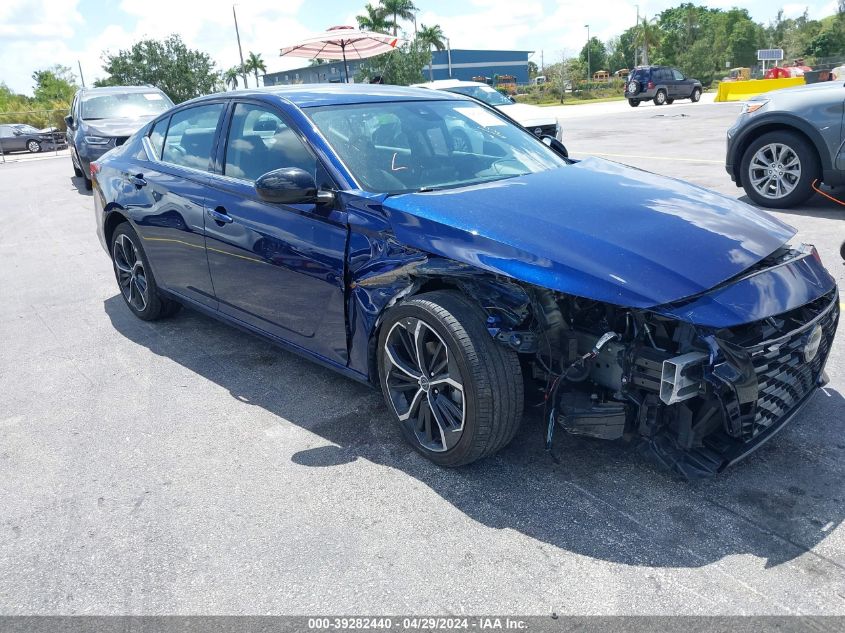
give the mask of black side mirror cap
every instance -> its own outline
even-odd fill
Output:
[[[70,115],[64,116],[64,120],[67,126],[71,128],[73,127],[73,117]]]
[[[255,182],[254,186],[259,197],[266,202],[281,204],[324,204],[334,200],[334,195],[330,192],[318,191],[314,177],[303,169],[294,167],[273,170],[262,175]]]
[[[565,159],[569,159],[568,150],[562,142],[550,135],[544,135],[540,138],[542,142],[556,153]]]

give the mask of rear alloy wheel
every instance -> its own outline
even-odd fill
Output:
[[[479,307],[456,292],[438,291],[416,296],[391,309],[381,327],[378,342],[379,376],[384,396],[396,418],[402,433],[415,449],[439,465],[453,467],[467,464],[498,451],[513,438],[521,421],[523,402],[523,383],[517,353],[493,340],[486,328],[486,315]]]
[[[37,141],[33,139],[27,142],[27,148],[29,152],[33,153],[37,153],[41,152],[42,148],[41,144]]]
[[[181,307],[179,303],[161,296],[137,234],[128,223],[122,223],[116,228],[112,237],[111,252],[115,274],[120,291],[126,304],[137,317],[143,320],[154,320],[175,314]]]
[[[747,195],[758,205],[774,208],[788,208],[806,201],[813,193],[812,182],[819,177],[819,161],[814,149],[808,142],[793,132],[776,131],[765,134],[752,142],[746,150],[741,162],[742,184]]]
[[[664,105],[667,101],[667,96],[665,91],[661,89],[662,90],[658,90],[653,100],[654,104],[658,106]]]
[[[696,87],[693,91],[690,98],[693,103],[697,102],[700,100],[702,92],[700,88]]]
[[[628,101],[630,106],[633,107],[637,107],[641,104],[640,100],[634,99],[630,99],[629,97]]]

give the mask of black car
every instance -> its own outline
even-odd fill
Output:
[[[703,90],[701,82],[696,79],[687,77],[678,69],[666,66],[640,66],[632,70],[625,87],[625,96],[632,107],[636,107],[643,101],[653,100],[655,105],[671,104],[675,99],[689,99],[693,102],[699,102]]]
[[[51,130],[39,130],[29,124],[2,124],[0,128],[0,148],[5,153],[13,151],[27,151],[33,153],[37,153],[45,150],[64,149],[65,143],[63,136]]]

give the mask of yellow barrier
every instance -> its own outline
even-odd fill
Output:
[[[724,81],[719,84],[717,96],[714,101],[718,102],[746,100],[754,96],[773,90],[801,85],[805,83],[804,77],[789,77],[791,78],[769,79],[738,81]]]

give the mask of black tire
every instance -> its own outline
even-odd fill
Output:
[[[77,164],[75,160],[71,154],[71,160],[74,173],[75,177],[83,177],[84,175],[83,171],[82,170]]]
[[[640,105],[641,101],[636,99],[630,99],[629,97],[628,101],[630,106],[633,107],[637,107]]]
[[[654,104],[658,106],[664,105],[667,101],[667,95],[665,90],[661,89],[657,91],[653,100]]]
[[[667,98],[665,102],[667,105],[671,105],[674,101],[674,99],[672,98]]]
[[[461,466],[493,454],[509,443],[517,432],[523,414],[523,381],[518,356],[514,351],[494,341],[486,327],[486,316],[479,306],[454,291],[436,291],[415,296],[390,310],[380,328],[377,346],[380,385],[388,407],[393,413],[403,435],[418,452],[439,465],[449,467]],[[431,406],[444,397],[457,414],[456,390],[440,381],[442,393],[437,394],[437,375],[449,377],[461,385],[460,396],[463,419],[461,431],[444,431],[433,412],[435,407],[443,417],[444,405]],[[445,355],[431,354],[430,368],[441,358],[433,377],[408,378],[411,374],[398,370],[390,355],[405,356],[398,361],[420,373],[408,342],[415,348],[445,350]],[[417,331],[419,321],[424,324],[418,337],[411,333]],[[403,423],[400,408],[409,416]],[[424,424],[427,408],[430,425]],[[436,434],[444,439],[428,440]],[[414,345],[415,340],[423,341],[420,346]]]
[[[845,242],[844,240],[840,248],[840,255],[843,260],[845,260]]]
[[[820,177],[820,168],[818,155],[814,147],[803,137],[796,133],[788,131],[774,131],[762,135],[750,143],[743,156],[740,165],[740,175],[743,188],[750,199],[757,205],[772,208],[789,208],[805,202],[814,193],[812,187],[813,182]],[[793,151],[800,161],[800,175],[792,191],[781,197],[767,197],[758,192],[752,184],[749,172],[752,160],[757,152],[762,148],[772,144],[779,144],[787,147]]]
[[[694,103],[699,102],[701,97],[702,92],[701,88],[695,87],[697,88],[694,88],[690,97],[691,101]]]
[[[30,139],[32,140],[27,141],[27,150],[31,153],[38,153],[42,151],[42,147],[40,142],[34,139]]]
[[[172,316],[181,309],[181,304],[161,295],[139,237],[131,225],[124,221],[115,228],[110,244],[110,251],[118,287],[126,304],[135,316],[146,321],[151,321]],[[127,284],[127,273],[124,269],[127,265],[132,272]],[[127,248],[127,239],[132,248]],[[126,292],[132,293],[131,298]],[[143,275],[143,284],[140,282]]]
[[[85,189],[89,191],[91,191],[93,187],[93,184],[91,179],[83,176],[84,177],[85,185]]]

